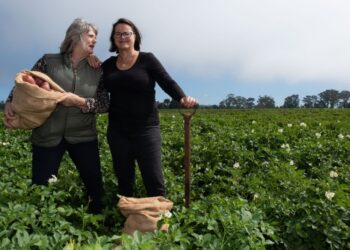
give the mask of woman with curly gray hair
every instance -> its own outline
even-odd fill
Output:
[[[43,125],[33,129],[31,137],[32,145],[32,184],[47,185],[50,178],[57,176],[60,163],[65,152],[67,152],[78,170],[86,189],[88,197],[89,211],[93,213],[100,213],[102,208],[101,198],[103,191],[97,135],[95,112],[84,112],[97,98],[98,87],[102,73],[101,69],[91,67],[87,59],[92,53],[96,43],[97,27],[79,18],[74,20],[67,30],[66,35],[60,47],[60,53],[43,55],[37,62],[32,69],[46,74],[66,91],[65,95],[57,101],[57,107]],[[5,117],[4,124],[11,129],[10,121],[15,116],[11,105],[13,90],[7,100],[4,113]],[[100,112],[107,111],[108,103],[103,110],[94,110]],[[100,90],[99,95],[108,94]]]

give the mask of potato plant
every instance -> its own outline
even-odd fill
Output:
[[[198,110],[192,120],[191,133],[191,204],[189,208],[184,207],[184,135],[183,120],[179,110],[161,110],[160,114],[163,143],[162,159],[168,198],[174,202],[168,233],[159,232],[144,234],[136,233],[132,236],[120,234],[125,220],[116,207],[118,190],[111,163],[111,157],[106,140],[107,115],[98,115],[99,141],[105,192],[104,198],[105,208],[100,216],[86,213],[88,201],[84,194],[83,185],[71,160],[65,156],[56,180],[45,187],[31,185],[31,154],[30,131],[0,129],[0,249],[350,249],[350,109],[254,109],[250,110]],[[146,194],[138,172],[134,194],[140,198]]]

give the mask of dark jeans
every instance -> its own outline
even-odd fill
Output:
[[[71,144],[63,140],[56,146],[47,148],[34,145],[32,145],[33,150],[32,159],[32,184],[47,185],[49,179],[53,175],[57,176],[60,163],[65,152],[68,151],[70,157],[78,170],[87,191],[88,196],[91,200],[89,207],[90,212],[95,213],[99,213],[102,208],[102,204],[101,200],[103,191],[102,177],[100,169],[100,162],[98,144],[97,140],[93,141],[74,144]]]
[[[119,194],[125,196],[129,197],[133,196],[133,190],[135,179],[135,163],[137,161],[148,196],[165,196],[165,192],[163,176],[161,165],[161,138],[159,126],[146,126],[138,128],[123,127],[116,124],[109,124],[108,129],[107,137],[111,152],[113,161],[113,165],[118,182]]]

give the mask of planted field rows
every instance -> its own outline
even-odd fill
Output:
[[[198,110],[192,119],[191,130],[191,204],[189,208],[184,207],[184,130],[182,114],[177,110],[161,110],[160,115],[163,142],[162,161],[168,198],[174,202],[168,233],[160,232],[149,234],[121,235],[124,219],[116,207],[118,201],[116,180],[112,169],[111,158],[106,140],[107,115],[98,115],[99,141],[105,192],[104,201],[106,207],[101,215],[86,214],[87,200],[78,173],[68,156],[64,158],[56,181],[45,187],[31,185],[31,154],[30,131],[0,129],[0,249],[288,249],[350,249],[350,109],[281,109],[263,110]],[[135,185],[136,197],[146,196],[139,172]]]

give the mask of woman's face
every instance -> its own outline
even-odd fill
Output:
[[[82,43],[83,51],[87,53],[87,55],[89,55],[93,53],[93,49],[94,49],[96,43],[96,39],[97,37],[95,32],[91,27],[88,32],[82,34]]]
[[[134,47],[135,39],[135,35],[131,27],[132,26],[130,26],[126,24],[117,24],[114,29],[114,33],[113,38],[114,36],[114,42],[119,51],[131,49],[135,48]]]

